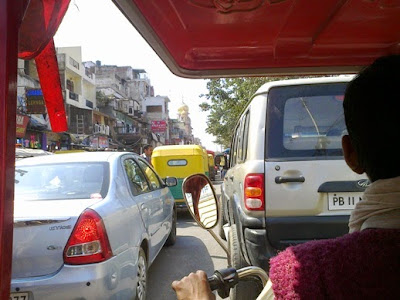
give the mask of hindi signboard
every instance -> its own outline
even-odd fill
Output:
[[[40,89],[28,89],[26,92],[26,97],[27,113],[30,114],[47,114],[46,109],[45,102],[43,96],[42,90]]]
[[[167,124],[166,121],[151,121],[151,131],[154,132],[165,132],[167,128]]]

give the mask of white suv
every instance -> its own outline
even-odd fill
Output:
[[[347,233],[349,214],[359,200],[368,182],[365,176],[357,175],[349,169],[344,160],[341,147],[341,138],[346,129],[344,121],[342,102],[345,89],[352,76],[337,76],[277,81],[264,84],[255,94],[242,114],[235,130],[231,146],[229,168],[223,182],[221,200],[223,219],[230,227],[229,245],[232,252],[230,259],[232,266],[238,268],[246,264],[255,265],[268,270],[270,258],[288,246],[316,239],[332,238]]]

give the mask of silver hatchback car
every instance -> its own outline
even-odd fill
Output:
[[[136,154],[125,152],[87,152],[27,158],[16,162],[14,229],[11,295],[11,299],[145,299],[146,291],[147,270],[163,246],[174,244],[176,239],[176,211],[173,198],[168,187],[176,185],[176,178],[166,178],[166,185],[145,160]]]

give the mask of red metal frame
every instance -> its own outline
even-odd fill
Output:
[[[0,72],[0,295],[1,299],[9,299],[11,275],[12,249],[13,233],[13,211],[14,189],[14,170],[15,154],[16,116],[17,82],[18,31],[22,18],[22,14],[25,1],[21,0],[0,0]]]

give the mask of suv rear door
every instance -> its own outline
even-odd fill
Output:
[[[357,187],[357,182],[365,177],[356,174],[350,170],[344,161],[341,146],[341,136],[346,133],[342,105],[346,82],[331,82],[314,84],[272,87],[268,93],[265,175],[265,204],[268,236],[272,245],[279,249],[284,245],[294,244],[312,239],[333,237],[347,233],[347,222],[351,210],[360,198],[363,188]],[[292,228],[296,223],[297,229]]]

